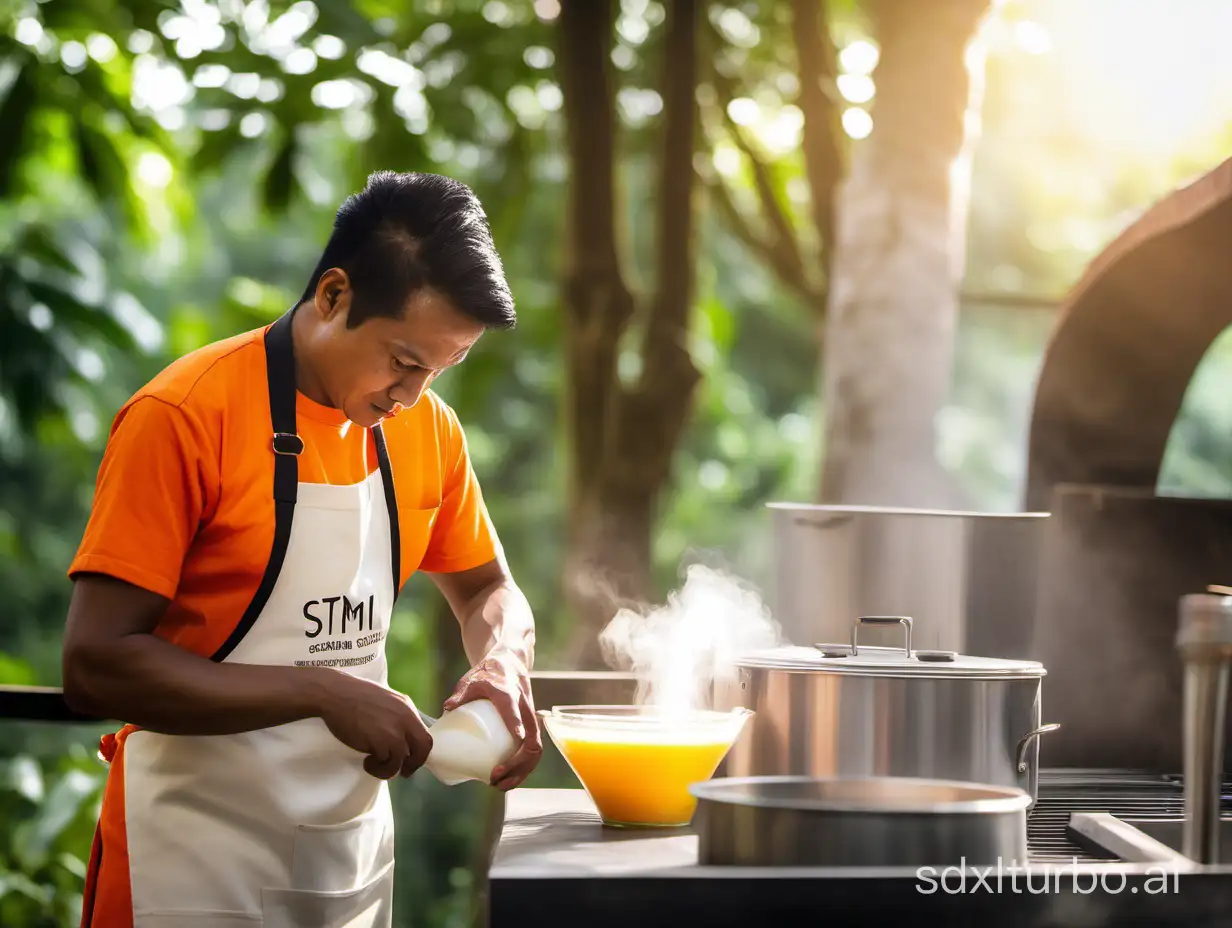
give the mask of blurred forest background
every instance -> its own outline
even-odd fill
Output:
[[[1211,0],[1005,0],[792,0],[752,2],[557,0],[8,0],[0,18],[0,683],[57,685],[68,563],[79,540],[111,417],[129,394],[176,355],[268,321],[292,305],[326,240],[336,205],[374,169],[435,171],[467,180],[485,201],[520,310],[517,331],[490,335],[437,389],[459,411],[490,509],[540,624],[539,668],[594,665],[595,573],[615,565],[625,595],[663,597],[690,551],[710,551],[764,590],[770,555],[763,504],[778,498],[931,505],[936,497],[883,473],[881,492],[851,483],[865,458],[935,462],[950,502],[985,511],[1018,509],[1034,377],[1061,299],[1089,260],[1144,207],[1223,158],[1232,140],[1232,65],[1219,40],[1232,33],[1232,4]],[[99,730],[5,723],[0,763],[0,924],[74,925],[103,768],[94,755]],[[483,876],[479,850],[492,792],[419,778],[396,786],[400,820],[399,926],[464,926],[475,917]],[[1161,490],[1232,497],[1232,344],[1218,343],[1203,363],[1173,434]],[[429,584],[412,580],[389,640],[393,682],[431,712],[464,670],[455,624]],[[927,205],[946,206],[945,177],[955,180],[957,219],[927,208],[906,216],[904,244],[876,240],[885,227],[878,194],[899,185]],[[887,433],[861,452],[849,438],[869,372],[886,371]],[[836,402],[825,424],[823,387],[854,383]],[[883,288],[859,273],[862,253]],[[978,42],[963,48],[983,12]]]

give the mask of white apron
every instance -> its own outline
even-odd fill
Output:
[[[123,765],[126,826],[135,928],[387,928],[391,925],[394,837],[388,784],[363,771],[364,756],[341,744],[317,718],[244,734],[198,737],[168,736],[140,730],[128,734]],[[304,447],[295,430],[294,362],[288,312],[266,332],[278,523],[267,573],[244,618],[214,659],[240,663],[286,665],[319,662],[386,685],[385,640],[398,587],[401,548],[391,472],[380,427],[374,430],[380,468],[360,484],[345,486],[298,484],[296,456]],[[407,540],[421,558],[436,510],[411,513],[417,538]]]

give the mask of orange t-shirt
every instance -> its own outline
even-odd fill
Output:
[[[90,572],[109,574],[172,600],[154,633],[197,654],[210,655],[229,637],[255,593],[267,563],[274,532],[273,472],[263,328],[206,346],[175,361],[129,400],[116,416],[98,475],[92,513],[68,575]],[[396,491],[402,546],[402,583],[415,571],[450,572],[474,568],[495,558],[499,544],[468,456],[463,431],[454,411],[429,390],[418,403],[382,423]],[[342,411],[324,407],[297,392],[297,428],[306,448],[299,458],[300,483],[354,484],[367,478],[378,466],[372,433],[347,421]]]

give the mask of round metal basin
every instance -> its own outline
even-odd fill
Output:
[[[699,863],[705,865],[818,867],[867,867],[1024,866],[1027,862],[1027,812],[1031,797],[1022,789],[954,781],[887,777],[816,778],[793,776],[714,779],[689,788],[698,801],[694,825],[699,837]]]

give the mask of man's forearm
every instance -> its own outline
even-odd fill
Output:
[[[85,712],[111,718],[163,734],[182,735],[222,735],[262,729],[319,715],[325,687],[319,668],[213,663],[148,634],[133,634],[114,643],[105,649],[70,655],[72,672],[65,677],[65,694],[71,706]]]
[[[464,614],[461,628],[464,648],[469,662],[473,667],[495,650],[514,655],[523,663],[528,672],[534,664],[535,630],[533,613],[527,599],[512,581],[506,580],[479,593]]]

